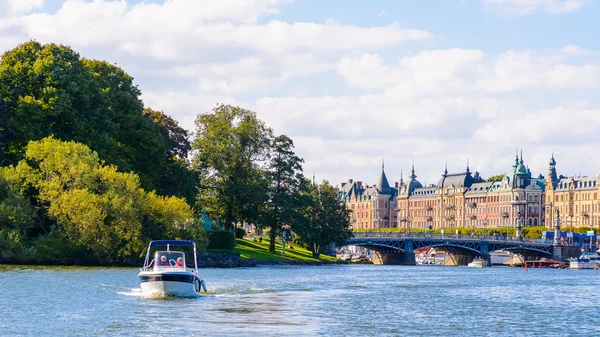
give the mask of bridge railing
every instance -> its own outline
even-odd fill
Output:
[[[445,234],[435,233],[405,232],[407,233],[395,232],[374,231],[372,232],[353,232],[355,238],[406,238],[429,239],[444,239],[449,240],[453,239],[462,240],[481,240],[505,242],[518,242],[531,243],[550,244],[553,242],[548,242],[541,239],[522,238],[520,239],[514,236],[498,235],[486,235],[468,234],[470,235],[453,234],[443,233]]]

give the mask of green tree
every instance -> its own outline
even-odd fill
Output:
[[[24,160],[20,161],[18,165],[4,168],[1,175],[10,183],[20,185],[22,190],[33,195],[38,207],[43,208],[51,226],[60,232],[72,244],[86,249],[100,263],[115,263],[139,255],[148,239],[159,237],[171,237],[184,234],[193,223],[193,211],[182,198],[157,196],[153,193],[146,193],[140,186],[140,180],[136,174],[119,172],[114,165],[102,165],[97,153],[92,151],[85,145],[74,142],[65,142],[49,137],[39,141],[31,141],[27,147]]]
[[[76,140],[90,145],[94,148],[103,148],[100,143],[109,140],[106,134],[112,126],[100,103],[101,95],[99,88],[93,85],[91,73],[82,63],[78,54],[68,47],[52,44],[43,45],[33,40],[3,54],[0,63],[0,95],[9,112],[5,118],[5,136],[0,147],[6,150],[3,165],[14,164],[23,157],[25,147],[29,140],[36,140],[52,134],[64,140]]]
[[[258,210],[260,206],[264,201],[265,191],[264,173],[262,167],[268,158],[272,136],[272,130],[251,111],[228,105],[218,105],[213,112],[199,115],[196,120],[196,137],[192,143],[192,148],[195,152],[192,162],[200,177],[199,186],[199,204],[214,218],[221,217],[224,221],[224,227],[229,230],[233,229],[234,224],[243,221],[255,223],[259,215]]]
[[[340,245],[344,244],[345,240],[351,237],[352,233],[349,227],[351,211],[346,208],[346,204],[338,198],[338,189],[325,181],[319,185],[313,184],[310,189],[311,203],[306,209],[306,215],[307,221],[301,226],[294,230],[299,236],[299,240],[304,243],[313,254],[313,256],[318,258],[323,248],[332,242]]]
[[[187,163],[187,157],[191,147],[188,137],[188,132],[179,126],[178,122],[164,113],[147,108],[144,111],[144,115],[152,119],[159,128],[161,134],[166,148],[166,156],[159,171],[159,178],[156,187],[157,192],[162,195],[172,195],[186,198],[189,204],[194,204],[197,196],[197,175]]]
[[[159,181],[159,173],[167,159],[165,143],[161,134],[160,127],[148,116],[144,114],[143,103],[140,98],[141,92],[133,83],[133,78],[120,68],[104,61],[82,59],[82,63],[90,72],[93,79],[93,85],[101,90],[101,99],[98,103],[108,118],[106,122],[111,127],[106,127],[109,131],[105,136],[108,140],[102,139],[92,143],[84,142],[110,163],[118,166],[121,171],[133,171],[139,174],[140,180],[143,187],[148,190],[157,188]]]
[[[293,141],[288,137],[284,135],[280,135],[273,140],[272,147],[272,151],[266,172],[266,176],[268,184],[267,191],[267,200],[264,204],[259,226],[269,228],[270,243],[269,248],[270,252],[275,252],[275,240],[277,235],[280,234],[284,225],[292,225],[300,217],[302,185],[306,182],[302,172],[302,166],[303,160],[294,153],[294,148]]]
[[[489,176],[488,181],[502,181],[505,175],[506,174],[501,174],[497,175]]]
[[[0,230],[17,231],[21,236],[26,236],[28,232],[35,224],[35,214],[28,200],[21,195],[17,189],[10,185],[4,178],[1,169],[0,171]]]
[[[2,54],[0,65],[0,110],[6,111],[0,118],[0,147],[2,154],[0,165],[16,164],[24,156],[26,144],[31,140],[39,140],[50,135],[65,141],[73,140],[87,145],[109,163],[116,165],[123,171],[133,171],[139,174],[142,186],[147,189],[154,189],[158,185],[159,173],[167,158],[166,147],[158,125],[143,113],[143,104],[140,98],[141,92],[133,83],[133,78],[119,68],[107,62],[83,59],[77,53],[67,46],[52,44],[43,45],[32,40]]]

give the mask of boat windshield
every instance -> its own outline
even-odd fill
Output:
[[[183,252],[171,251],[156,251],[154,257],[154,269],[157,270],[161,268],[180,268],[185,269],[186,266],[185,261],[185,255]]]

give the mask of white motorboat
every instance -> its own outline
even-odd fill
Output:
[[[142,291],[145,296],[172,296],[193,297],[198,295],[201,289],[206,292],[206,288],[204,282],[198,275],[196,248],[195,242],[190,240],[157,240],[150,242],[144,264],[140,271],[138,277]],[[194,264],[193,269],[187,266],[184,252],[171,250],[172,246],[193,248]],[[166,250],[156,250],[152,247],[166,248]],[[153,250],[154,258],[149,260]]]
[[[482,268],[486,266],[486,261],[479,257],[477,257],[471,262],[466,266],[471,267]]]
[[[580,258],[575,258],[569,259],[569,269],[595,269],[600,268],[600,255],[596,252],[588,252],[582,251]]]
[[[500,250],[500,251],[491,252],[490,255],[490,262],[492,266],[497,265],[504,265],[506,261],[511,260],[509,259],[513,258],[513,254],[509,252]]]

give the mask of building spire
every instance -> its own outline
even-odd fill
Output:
[[[413,180],[416,179],[417,176],[415,174],[414,162],[414,158],[413,156],[412,163],[411,176],[409,177]]]
[[[447,166],[448,168],[447,164],[447,160],[445,163],[445,168],[443,176],[445,176],[449,173],[448,172]]]
[[[315,171],[313,169],[313,174],[312,181],[313,185],[316,185]]]
[[[401,185],[403,185],[403,171],[401,168],[400,186]]]
[[[521,147],[520,154],[520,164],[523,164],[523,151]]]
[[[470,174],[469,162],[469,158],[467,158],[467,162],[466,171],[467,174]]]

